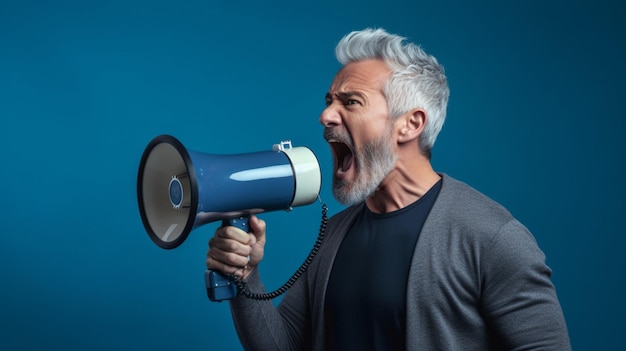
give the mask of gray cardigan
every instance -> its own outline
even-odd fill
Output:
[[[530,349],[571,350],[565,321],[554,287],[550,280],[551,271],[545,263],[545,257],[530,232],[503,207],[467,185],[442,173],[443,180],[441,191],[425,223],[416,246],[408,279],[406,332],[407,350],[449,350]],[[321,249],[307,271],[286,294],[277,308],[269,301],[256,301],[240,297],[230,301],[234,323],[242,345],[247,350],[324,350],[324,297],[334,258],[345,234],[362,208],[363,203],[346,209],[329,219],[327,234]],[[257,270],[248,279],[250,290],[257,292],[264,290]]]

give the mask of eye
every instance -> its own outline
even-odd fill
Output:
[[[356,105],[361,103],[357,100],[351,99],[347,99],[349,100],[346,100],[345,104],[348,105]]]
[[[333,101],[332,97],[333,96],[328,93],[327,95],[326,93],[325,100],[325,106],[327,107],[331,105]]]

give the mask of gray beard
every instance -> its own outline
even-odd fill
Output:
[[[353,205],[365,201],[369,196],[373,194],[384,179],[392,170],[397,159],[397,156],[393,148],[390,135],[385,135],[380,138],[367,143],[358,153],[355,149],[354,162],[354,167],[356,167],[356,180],[353,182],[333,176],[333,194],[338,201],[345,205]]]

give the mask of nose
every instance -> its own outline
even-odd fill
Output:
[[[321,113],[319,121],[323,126],[328,127],[337,126],[341,124],[341,116],[337,110],[337,107],[330,103]]]

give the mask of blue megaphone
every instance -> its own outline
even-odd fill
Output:
[[[220,220],[229,225],[235,225],[247,231],[247,219],[251,214],[280,210],[290,210],[294,207],[314,203],[318,198],[321,187],[321,173],[319,163],[314,153],[307,147],[294,147],[287,140],[273,146],[272,150],[242,154],[222,155],[202,153],[186,149],[180,141],[170,135],[162,135],[155,138],[147,145],[140,162],[137,184],[138,205],[143,224],[150,238],[160,247],[166,249],[176,248],[184,242],[191,231],[205,224]],[[231,298],[236,295],[235,287],[229,279],[219,272],[207,271],[206,280],[210,300],[218,301]]]

